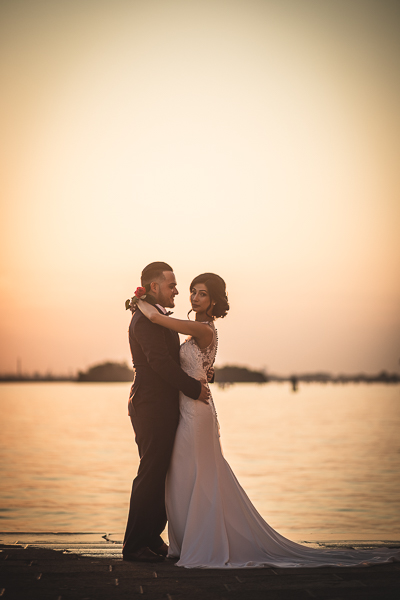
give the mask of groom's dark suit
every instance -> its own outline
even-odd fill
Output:
[[[165,506],[165,480],[170,460],[179,418],[179,391],[196,400],[201,393],[201,383],[187,375],[179,366],[179,337],[177,333],[153,323],[137,310],[133,314],[129,329],[129,340],[135,372],[135,376],[129,399],[129,413],[135,433],[140,459],[140,463],[137,475],[133,482],[128,521],[124,540],[123,553],[128,554],[146,546],[154,550],[160,547],[163,541],[159,534],[164,530],[167,520]]]

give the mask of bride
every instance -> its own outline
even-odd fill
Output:
[[[166,507],[168,520],[169,558],[180,558],[176,564],[187,568],[302,567],[365,565],[400,560],[400,553],[389,549],[347,550],[334,550],[314,549],[297,544],[283,537],[266,523],[249,500],[222,454],[217,416],[211,394],[208,404],[197,402],[180,393],[180,418],[166,482]],[[216,274],[204,273],[193,280],[190,286],[190,300],[192,309],[196,314],[195,321],[183,321],[160,314],[154,307],[142,300],[138,301],[138,307],[149,320],[162,326],[190,336],[182,345],[180,351],[181,368],[193,377],[205,381],[210,378],[217,351],[217,334],[214,324],[216,318],[226,316],[229,307],[224,280]]]

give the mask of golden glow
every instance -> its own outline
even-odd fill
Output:
[[[372,532],[371,539],[399,531],[400,479],[393,475],[399,471],[398,433],[400,425],[398,390],[395,386],[339,386],[301,385],[299,395],[292,393],[288,384],[271,384],[265,385],[241,384],[222,389],[214,385],[213,394],[218,412],[225,457],[260,514],[281,533],[304,543],[304,533],[316,532],[324,539],[344,539],[332,536],[346,534],[348,539],[361,539]],[[22,385],[2,384],[0,400],[3,427],[0,444],[2,455],[2,531],[48,532],[111,531],[115,533],[124,531],[131,481],[139,462],[127,413],[127,384],[26,384]]]
[[[220,363],[237,362],[281,372],[321,369],[340,371],[397,369],[399,356],[399,116],[399,15],[380,3],[295,2],[238,0],[125,2],[57,3],[19,1],[1,3],[3,91],[0,112],[3,132],[1,247],[2,343],[0,371],[15,371],[17,357],[21,357],[23,370],[75,371],[101,359],[129,360],[126,333],[129,318],[122,305],[138,285],[141,268],[153,260],[164,260],[174,266],[180,293],[175,314],[183,319],[189,307],[189,283],[196,274],[212,270],[225,278],[232,311],[220,324]]]

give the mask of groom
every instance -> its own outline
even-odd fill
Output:
[[[123,545],[123,561],[157,562],[163,560],[169,550],[160,535],[164,529],[167,521],[165,506],[165,480],[171,457],[179,416],[179,389],[187,396],[207,403],[209,392],[205,385],[186,374],[179,366],[179,337],[177,333],[151,322],[137,309],[133,314],[129,329],[129,341],[135,372],[135,378],[131,389],[128,408],[140,457],[140,462],[137,475],[133,482],[128,520]],[[175,276],[170,266],[163,262],[154,262],[144,268],[141,275],[141,285],[146,288],[146,301],[156,306],[160,313],[166,313],[165,307],[174,308],[174,298],[178,293]]]

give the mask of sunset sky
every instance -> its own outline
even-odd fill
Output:
[[[73,373],[103,360],[130,361],[127,339],[129,317],[123,303],[136,289],[142,268],[151,261],[163,260],[173,265],[178,282],[175,316],[186,318],[190,280],[202,271],[215,271],[226,280],[231,309],[227,318],[217,323],[220,336],[219,365],[233,363],[283,373],[322,370],[334,372],[400,371],[400,2],[393,0],[5,0],[0,3],[0,54],[1,199],[0,244],[1,335],[0,372],[16,372],[18,358],[24,372]]]

